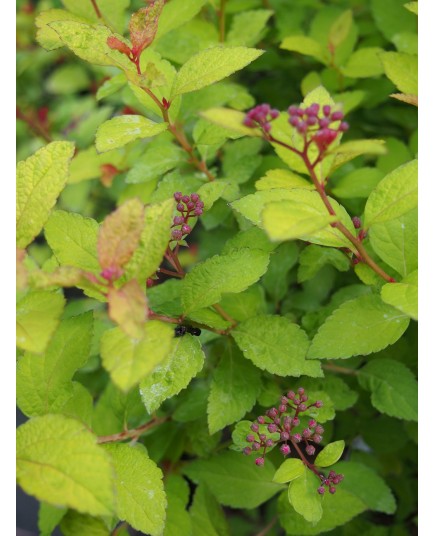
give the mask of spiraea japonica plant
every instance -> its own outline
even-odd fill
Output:
[[[146,534],[167,536],[409,534],[416,532],[417,306],[417,2],[374,0],[326,2],[267,0],[131,0],[18,1],[17,336],[17,401],[24,418],[17,432],[17,477],[20,488],[39,501],[38,533],[49,536],[57,526],[65,536]]]

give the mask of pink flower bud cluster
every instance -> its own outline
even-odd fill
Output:
[[[336,492],[335,486],[339,484],[344,478],[344,474],[338,474],[332,470],[327,477],[324,475],[320,474],[321,482],[321,486],[316,490],[320,495],[324,494],[327,487],[328,487],[330,493],[333,494]]]
[[[190,233],[192,229],[188,223],[189,218],[201,216],[203,212],[204,204],[200,199],[199,194],[193,192],[190,196],[184,195],[180,192],[176,192],[173,197],[177,202],[177,211],[181,214],[174,217],[172,227],[176,227],[171,231],[171,239],[177,241],[182,240],[182,238]]]
[[[253,128],[258,127],[262,128],[264,132],[269,132],[271,129],[271,125],[270,121],[276,119],[279,115],[279,111],[276,109],[272,109],[269,104],[262,104],[255,107],[248,112],[245,118],[243,123],[245,126]]]

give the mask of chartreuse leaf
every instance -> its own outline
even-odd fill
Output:
[[[287,493],[282,493],[278,501],[279,520],[288,535],[297,536],[324,534],[336,527],[344,524],[367,509],[365,503],[359,498],[340,488],[334,496],[328,493],[324,495],[322,502],[323,515],[319,522],[314,525],[310,522],[306,521],[304,517],[296,512],[289,502]],[[319,480],[317,478],[317,488],[319,484]],[[314,493],[319,494],[315,491]]]
[[[291,269],[297,263],[299,250],[295,242],[286,242],[286,243],[279,245],[275,251],[270,256],[270,263],[267,271],[262,278],[261,282],[266,291],[273,299],[276,304],[284,298],[288,291],[288,276]],[[246,318],[241,318],[238,320],[243,320]]]
[[[407,329],[409,322],[409,318],[390,306],[384,303],[378,295],[365,295],[349,301],[345,302],[330,315],[319,329],[313,340],[308,353],[308,358],[327,359],[347,358],[356,355],[367,355],[381,350],[397,341]]]
[[[31,291],[18,301],[16,311],[16,343],[19,348],[35,353],[42,353],[45,349],[51,337],[57,326],[65,304],[65,300],[62,294],[48,291]]]
[[[139,139],[152,137],[166,130],[168,125],[166,122],[157,123],[145,117],[137,115],[122,115],[109,120],[100,125],[96,134],[96,148],[99,153],[109,151],[116,148],[121,147],[132,141]]]
[[[180,94],[198,90],[220,80],[241,69],[262,55],[264,51],[256,49],[250,49],[246,47],[220,47],[210,48],[202,51],[190,58],[181,68],[176,76],[172,90],[172,98]]]
[[[142,445],[131,446],[126,444],[107,444],[105,448],[111,457],[115,472],[116,513],[119,518],[126,521],[135,529],[152,536],[161,535],[164,528],[167,502],[162,480],[163,474],[156,464],[148,456]]]
[[[365,47],[359,49],[352,54],[348,60],[345,66],[341,68],[342,73],[347,77],[356,78],[367,78],[380,75],[384,72],[383,64],[380,60],[380,53],[383,53],[383,49],[376,47]]]
[[[183,25],[194,17],[198,13],[205,3],[205,0],[190,0],[186,3],[185,0],[170,0],[172,1],[165,5],[159,19],[157,35],[156,36],[156,40],[172,30]]]
[[[142,284],[146,284],[146,279],[153,275],[161,263],[166,249],[170,239],[170,229],[172,221],[174,202],[173,198],[158,203],[149,205],[145,208],[143,231],[141,235],[139,244],[129,262],[125,268],[127,279],[136,278]]]
[[[53,142],[42,148],[24,161],[18,163],[16,183],[17,192],[16,203],[16,239],[18,247],[23,248],[30,244],[39,233],[46,222],[53,207],[60,193],[66,184],[69,173],[69,165],[74,153],[74,143],[63,142]]]
[[[130,280],[120,288],[110,288],[107,296],[109,308],[109,315],[112,320],[117,323],[126,334],[131,337],[139,340],[144,334],[143,328],[148,314],[146,297],[142,289],[136,280]]]
[[[204,364],[205,357],[198,339],[190,334],[186,334],[182,337],[176,338],[172,341],[169,354],[161,364],[157,365],[151,374],[141,381],[140,386],[140,394],[147,410],[151,414],[156,411],[165,400],[177,394],[182,390],[186,388],[190,382],[200,371]]]
[[[144,377],[153,372],[156,366],[164,360],[170,350],[171,340],[173,336],[173,329],[166,324],[156,321],[150,321],[145,325],[143,338],[138,341],[127,336],[121,329],[117,328],[105,331],[101,339],[101,355],[103,366],[110,374],[114,383],[125,392],[141,381]]]
[[[302,474],[291,482],[288,489],[288,498],[295,511],[304,517],[309,522],[316,524],[321,518],[323,513],[321,496],[317,493],[318,485],[318,477],[310,470],[305,465]]]
[[[142,203],[136,198],[127,201],[123,204],[106,218],[100,227],[98,238],[98,257],[101,268],[111,270],[119,270],[128,262],[138,245],[143,226],[144,212]]]
[[[415,208],[395,219],[372,225],[369,232],[369,241],[376,254],[384,261],[404,277],[414,271],[418,265],[418,253],[417,228],[418,224],[417,213],[417,209]]]
[[[298,326],[285,317],[268,315],[258,315],[238,324],[231,332],[234,339],[246,358],[251,360],[258,368],[280,376],[298,376],[303,375],[321,377],[322,373],[319,362],[313,363],[305,360],[309,342],[306,333]]]
[[[413,13],[417,15],[418,15],[418,3],[417,1],[414,1],[404,4],[404,7]]]
[[[380,56],[380,60],[382,61],[386,75],[396,86],[403,93],[411,95],[418,95],[418,58],[416,55],[412,55],[400,52],[383,52]]]
[[[108,515],[114,512],[113,475],[109,456],[96,442],[96,438],[81,422],[59,415],[48,415],[40,417],[35,417],[18,428],[16,441],[17,455],[17,479],[20,486],[28,493],[43,501],[58,505],[68,506],[80,512],[95,515]]]
[[[346,142],[337,146],[337,147],[329,152],[335,156],[331,168],[331,172],[333,172],[347,162],[348,162],[359,156],[366,154],[379,155],[387,154],[387,149],[384,140],[368,139],[366,140],[357,140]]]
[[[129,5],[130,1],[128,0],[98,0],[98,7],[104,18],[109,24],[115,26],[118,31],[123,32],[125,21],[125,12]],[[91,3],[86,0],[62,0],[62,2],[69,11],[93,21],[98,22],[98,17]]]
[[[243,122],[246,116],[244,113],[237,110],[233,110],[228,108],[211,108],[200,113],[201,116],[211,122],[224,128],[246,136],[262,137],[261,129],[256,128],[252,128],[244,126]]]
[[[243,11],[235,15],[232,20],[232,23],[226,38],[226,42],[230,45],[240,45],[251,46],[256,44],[264,33],[268,19],[273,15],[273,11],[269,10],[257,9],[258,10],[247,11]]]
[[[217,255],[208,259],[204,262],[195,266],[186,276],[183,282],[181,298],[185,314],[219,302],[223,293],[241,292],[254,283],[265,273],[269,260],[269,254],[257,249],[242,248],[244,249],[235,250],[226,255]]]
[[[102,519],[93,517],[87,514],[81,514],[72,510],[70,510],[64,517],[61,522],[60,526],[63,536],[79,536],[85,534],[96,536],[108,536],[111,534],[109,529]]]
[[[230,448],[235,451],[240,452],[247,446],[251,446],[249,442],[246,441],[246,437],[251,433],[251,429],[252,421],[242,420],[237,423],[234,428],[232,434],[232,438],[233,444]],[[267,449],[267,452],[270,452],[276,445],[280,438],[280,433],[278,432],[272,433],[268,432],[266,424],[259,425],[259,433],[263,433],[267,435],[267,437],[272,439],[277,442],[272,446]],[[273,398],[273,403],[275,401]]]
[[[192,534],[192,522],[187,508],[190,492],[189,487],[185,479],[181,476],[173,473],[165,477],[165,488],[167,500],[167,506],[165,526],[163,536],[176,536],[179,534]]]
[[[299,188],[314,189],[314,185],[305,179],[290,170],[282,169],[275,169],[267,171],[265,176],[255,182],[255,188],[258,190],[267,190],[275,188],[285,188],[289,189],[294,188]]]
[[[417,182],[418,164],[417,160],[413,160],[401,166],[385,176],[368,198],[365,208],[365,214],[364,223],[367,228],[376,223],[380,223],[395,219],[405,214],[417,206],[418,198],[418,186]]]
[[[384,302],[392,306],[411,317],[412,319],[417,320],[418,316],[418,271],[416,270],[410,274],[398,283],[389,283],[384,285],[381,290],[381,297]]]
[[[228,425],[240,420],[254,406],[261,387],[260,371],[244,358],[236,346],[232,343],[218,347],[217,352],[222,354],[221,360],[214,370],[211,384],[207,410],[209,431],[211,435]]]
[[[397,5],[396,0],[371,0],[371,8],[373,17],[378,28],[390,42],[394,36],[402,32],[417,32],[417,20],[414,15],[408,12],[405,8],[404,0]],[[390,16],[392,12],[394,16]]]
[[[341,457],[345,447],[345,443],[342,439],[328,444],[318,455],[315,460],[315,465],[321,467],[327,467],[332,465],[336,463]]]
[[[163,175],[185,161],[181,148],[167,141],[163,142],[158,138],[149,143],[143,157],[136,161],[126,176],[126,182],[135,184],[151,181]]]
[[[40,356],[28,352],[18,361],[17,378],[17,402],[21,410],[28,416],[33,416],[59,412],[67,401],[73,395],[71,380],[76,370],[84,365],[88,359],[93,331],[93,316],[91,311],[78,316],[63,320],[48,345],[44,355]]]
[[[348,36],[353,25],[353,18],[351,10],[346,10],[335,20],[330,28],[328,36],[328,42],[335,48],[342,44]]]
[[[327,65],[327,53],[320,43],[313,38],[302,35],[293,35],[285,38],[281,43],[280,48],[293,52],[295,52],[314,57],[316,59],[322,63]]]
[[[299,259],[299,267],[297,275],[298,282],[303,282],[310,279],[315,276],[318,271],[324,266],[330,264],[338,270],[344,272],[348,270],[350,266],[350,262],[347,256],[342,252],[336,249],[328,248],[315,245],[310,245],[301,252]]]
[[[65,515],[68,510],[64,507],[60,507],[54,506],[48,503],[42,502],[41,501],[38,513],[38,528],[40,532],[40,536],[51,536],[51,535],[55,528],[60,522]]]
[[[305,465],[300,459],[296,458],[289,458],[284,461],[277,470],[273,478],[273,481],[279,483],[284,483],[289,482],[299,477],[304,473],[305,469]]]
[[[209,459],[196,460],[186,465],[183,471],[190,479],[199,484],[206,484],[216,498],[222,505],[234,508],[255,508],[268,500],[281,490],[282,486],[271,481],[276,470],[268,459],[259,472],[254,462],[250,457],[243,456],[236,452],[227,451],[220,454],[214,455]]]
[[[371,399],[373,406],[381,412],[396,418],[407,420],[417,421],[418,385],[413,373],[403,364],[395,360],[381,358],[371,361],[360,370],[357,377],[361,386],[371,391]]]
[[[96,221],[91,218],[86,218],[78,214],[58,210],[52,213],[45,227],[45,236],[47,241],[60,265],[68,265],[93,272],[100,271],[100,267],[97,257],[97,245],[99,225]]]
[[[41,46],[47,50],[54,50],[64,45],[57,32],[48,25],[55,21],[72,21],[87,24],[89,21],[85,18],[65,10],[61,9],[50,9],[50,10],[40,12],[34,21],[37,28],[36,39]]]
[[[196,489],[192,505],[190,511],[192,526],[192,536],[202,536],[206,534],[208,536],[229,536],[229,530],[223,510],[218,502],[205,484],[200,484]]]

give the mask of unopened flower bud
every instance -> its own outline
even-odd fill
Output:
[[[306,453],[311,456],[315,454],[315,447],[312,445],[308,445],[306,448]]]
[[[264,458],[262,457],[258,457],[257,459],[256,457],[255,464],[258,466],[263,466],[265,462]]]
[[[253,450],[249,447],[245,447],[243,450],[243,453],[246,455],[250,455],[252,451]]]
[[[174,193],[174,198],[177,202],[181,201],[182,197],[182,193],[181,192],[178,192]]]
[[[289,445],[285,444],[280,447],[280,449],[281,453],[285,456],[289,455],[291,451]]]

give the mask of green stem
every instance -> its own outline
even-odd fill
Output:
[[[226,0],[220,0],[220,8],[218,13],[219,19],[219,28],[220,42],[223,43],[225,39],[225,14]]]
[[[352,375],[356,376],[360,373],[356,370],[344,367],[342,367],[332,364],[325,364],[321,367],[325,370],[332,372],[340,373],[348,375]]]

